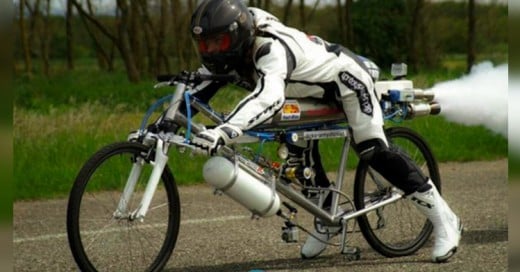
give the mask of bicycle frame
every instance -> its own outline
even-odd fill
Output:
[[[258,179],[272,185],[273,189],[280,193],[322,221],[326,225],[345,225],[347,221],[399,200],[404,194],[396,189],[389,198],[380,201],[361,210],[345,214],[337,214],[340,197],[348,197],[341,192],[343,185],[343,178],[346,171],[347,157],[351,144],[351,134],[347,126],[334,123],[324,125],[320,123],[307,126],[288,127],[284,129],[289,139],[294,141],[301,140],[344,138],[340,159],[340,164],[337,175],[337,181],[331,188],[308,188],[319,192],[328,191],[333,192],[331,210],[324,210],[317,204],[309,200],[300,192],[293,188],[286,182],[279,178],[279,175],[268,177],[257,172],[241,160],[235,162],[236,167],[240,166]],[[154,167],[138,209],[128,214],[130,219],[144,220],[163,170],[168,160],[167,154],[171,144],[197,152],[196,148],[189,144],[189,135],[196,134],[205,129],[203,125],[193,123],[191,119],[190,106],[197,110],[216,124],[222,124],[224,117],[216,112],[208,105],[193,97],[197,90],[192,89],[190,85],[185,82],[171,82],[165,83],[159,83],[156,87],[175,84],[176,88],[171,98],[169,107],[161,118],[165,120],[171,120],[187,129],[185,137],[171,133],[162,133],[153,134],[145,131],[144,126],[147,120],[143,120],[141,127],[138,132],[139,136],[152,140],[155,152]],[[419,107],[410,107],[410,101],[402,101],[394,96],[389,101],[385,111],[392,110],[392,114],[386,114],[386,119],[399,118],[424,114],[416,110]],[[117,209],[113,215],[122,216],[126,213],[126,204],[133,191],[133,187],[140,172],[140,164],[137,160],[133,165]],[[246,131],[238,143],[255,141],[259,142],[276,140],[276,127],[271,127],[274,131]],[[232,159],[237,154],[232,148],[225,146],[218,152]],[[185,102],[188,108],[187,117],[179,112],[180,102]],[[254,167],[262,167],[254,162],[248,161]],[[312,134],[305,129],[313,128]],[[398,109],[392,108],[401,103]],[[155,110],[150,108],[149,112]]]
[[[107,144],[89,158],[78,173],[71,191],[67,208],[67,235],[72,254],[79,268],[86,271],[113,270],[159,271],[165,266],[175,247],[181,223],[181,205],[178,187],[169,164],[169,152],[172,147],[187,155],[203,154],[208,158],[201,170],[205,181],[219,193],[225,194],[251,212],[253,218],[277,215],[283,219],[281,238],[288,243],[299,242],[299,230],[326,245],[336,246],[350,260],[360,259],[360,249],[350,245],[351,234],[360,232],[373,249],[387,257],[407,256],[414,253],[426,243],[433,230],[433,225],[417,211],[409,209],[413,202],[400,200],[404,193],[392,186],[392,182],[373,170],[367,161],[360,160],[351,183],[347,179],[347,160],[351,147],[357,151],[349,125],[339,104],[309,98],[286,100],[281,109],[271,118],[235,139],[235,144],[221,147],[210,155],[191,143],[193,136],[205,130],[205,125],[193,122],[191,110],[196,110],[219,126],[227,117],[213,110],[206,102],[197,99],[200,83],[209,80],[233,80],[227,75],[204,75],[184,71],[181,75],[167,76],[158,86],[175,86],[174,93],[159,99],[148,109],[137,132],[131,133],[125,141]],[[376,83],[385,119],[398,122],[405,119],[436,111],[427,94],[411,89],[411,83],[403,79]],[[421,135],[406,127],[397,126],[384,129],[391,150],[404,155],[439,188],[441,184],[437,163],[431,150]],[[323,160],[323,167],[313,167],[306,164],[304,159],[293,155],[291,146],[318,140],[324,142],[337,142],[342,148],[334,146],[334,160],[339,159],[339,167]],[[299,209],[315,218],[313,230],[308,229],[296,219]],[[270,157],[262,150],[266,142],[278,144],[276,155]],[[153,113],[163,104],[170,102],[158,119],[148,122]],[[318,187],[311,180],[325,178],[331,181],[328,187]],[[115,249],[121,257],[116,259],[105,258]],[[101,195],[98,188],[107,188]],[[338,240],[329,239],[337,235]]]

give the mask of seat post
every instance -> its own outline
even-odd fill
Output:
[[[334,187],[335,190],[340,191],[342,190],[342,186],[343,184],[346,167],[348,154],[350,148],[350,144],[351,140],[350,134],[348,134],[345,138],[341,154],[340,163]],[[331,192],[333,193],[332,198],[331,208],[330,212],[333,217],[335,216],[338,210],[338,208],[339,198],[340,194],[336,192]]]

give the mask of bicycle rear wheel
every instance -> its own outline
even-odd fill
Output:
[[[361,216],[357,220],[364,237],[374,250],[387,257],[396,257],[410,255],[414,253],[426,243],[433,230],[433,226],[429,220],[416,209],[409,200],[401,200]],[[437,163],[430,148],[420,135],[408,128],[402,127],[395,127],[385,130],[390,147],[407,156],[419,167],[426,176],[430,177],[440,192],[440,178]],[[356,171],[354,191],[354,201],[357,209],[360,210],[371,204],[389,196],[394,188],[390,183],[369,166],[366,162],[360,161]]]
[[[100,150],[89,159],[80,171],[75,181],[69,197],[67,216],[67,231],[70,247],[77,264],[82,271],[158,271],[162,269],[168,260],[175,246],[179,228],[180,218],[180,207],[178,191],[171,172],[166,165],[149,209],[144,220],[136,220],[131,218],[130,213],[136,210],[151,172],[154,156],[150,148],[138,143],[123,142],[110,145]],[[134,163],[141,163],[143,167],[131,199],[127,200],[128,208],[125,212],[115,215],[124,188],[131,169]]]

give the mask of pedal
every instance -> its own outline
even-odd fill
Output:
[[[288,221],[286,221],[285,224],[287,226],[282,227],[282,240],[287,243],[294,243],[298,242],[299,237],[299,233],[298,229],[295,225]]]
[[[341,252],[348,261],[353,261],[360,260],[361,254],[359,247],[355,247],[345,246]]]
[[[298,213],[297,209],[292,206],[288,203],[284,201],[284,202],[281,203],[289,210],[289,214],[286,214],[280,211],[276,214],[285,219],[284,224],[286,225],[282,227],[282,233],[281,237],[284,242],[289,243],[294,243],[298,242],[299,236],[299,231],[297,225],[292,222],[296,217],[297,211]]]
[[[377,229],[381,229],[381,228],[385,227],[386,223],[386,220],[383,214],[382,209],[381,207],[380,209],[376,209],[376,213],[378,217],[377,224]]]

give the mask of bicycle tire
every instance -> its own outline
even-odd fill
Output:
[[[178,235],[180,220],[180,203],[178,191],[172,174],[167,164],[163,172],[158,186],[147,214],[143,221],[127,218],[117,218],[113,216],[116,209],[133,161],[142,159],[144,166],[135,189],[132,199],[128,200],[129,211],[134,211],[140,201],[139,195],[144,190],[151,168],[150,164],[154,158],[150,148],[138,143],[128,142],[121,142],[106,146],[93,155],[84,165],[77,176],[69,196],[67,211],[67,232],[70,248],[77,264],[81,271],[159,271],[165,266],[173,251]]]
[[[415,208],[411,202],[405,199],[401,200],[356,218],[363,236],[372,248],[384,256],[391,257],[407,256],[413,254],[427,242],[433,230],[433,226],[430,221]],[[424,174],[430,177],[440,192],[441,188],[441,181],[437,163],[433,154],[425,140],[417,132],[405,127],[393,127],[385,130],[390,147],[398,150],[408,156],[420,167]],[[366,162],[360,161],[357,167],[354,188],[354,202],[358,210],[363,209],[370,198],[380,198],[387,194],[392,185],[369,167]],[[375,184],[375,180],[379,182],[379,187]]]

